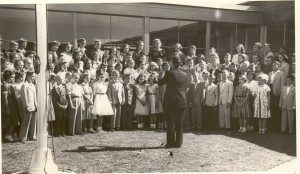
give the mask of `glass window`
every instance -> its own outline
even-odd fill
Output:
[[[62,42],[71,42],[73,41],[73,37],[72,32],[73,34],[72,17],[72,13],[48,11],[48,39],[49,41],[56,40]]]
[[[120,46],[126,43],[132,46],[135,46],[137,42],[137,41],[142,40],[142,33],[143,35],[142,26],[142,18],[131,17],[111,16],[111,42],[112,44],[116,44]]]
[[[221,62],[224,55],[226,52],[230,52],[230,33],[231,31],[235,31],[235,25],[234,25],[227,23],[212,23],[211,28],[211,44],[210,42],[211,47],[215,47],[216,51],[218,54],[220,58],[220,60]]]
[[[236,43],[239,44],[243,44],[245,47],[245,31],[246,27],[243,25],[237,25],[237,36],[236,40],[237,38]]]
[[[202,22],[186,21],[179,21],[179,42],[182,44],[184,53],[188,53],[188,49],[190,45],[195,45],[197,48],[197,54],[204,54],[205,50],[205,39],[206,31],[205,33],[206,27],[206,23]]]
[[[287,23],[286,26],[286,31],[285,46],[289,54],[291,54],[295,52],[295,23],[293,22],[289,22],[291,23]]]
[[[152,47],[152,42],[155,38],[159,38],[161,40],[162,44],[162,48],[164,48],[167,52],[172,50],[172,45],[173,45],[179,41],[178,34],[179,36],[178,29],[178,21],[176,20],[158,19],[150,19],[150,44]]]
[[[110,40],[110,16],[104,15],[86,14],[78,13],[77,16],[77,37],[80,38],[85,38],[87,42],[87,44],[93,44],[94,39],[100,39],[103,45],[104,44],[111,41]]]
[[[3,39],[3,48],[7,50],[9,46],[9,41],[13,40],[17,40],[20,38],[25,38],[29,41],[36,41],[36,32],[35,15],[35,11],[33,10],[29,10],[9,9],[1,9],[0,7],[0,33]]]
[[[258,26],[251,26],[247,28],[248,35],[248,39],[246,51],[248,52],[252,52],[253,50],[253,44],[256,42],[260,42],[260,27]]]
[[[283,46],[284,28],[283,24],[272,24],[267,26],[267,44],[268,42],[271,46],[271,51],[276,52],[277,52],[279,48]]]

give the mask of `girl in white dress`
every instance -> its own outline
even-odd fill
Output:
[[[87,125],[89,120],[89,127],[88,132],[92,133],[96,133],[95,132],[93,129],[93,121],[95,118],[95,117],[92,113],[91,115],[91,110],[93,106],[86,100],[84,100],[84,106],[82,112],[83,112],[82,121],[83,128],[84,132],[87,132]],[[86,96],[91,100],[93,100],[93,91],[90,85],[91,74],[86,73],[82,75],[83,83],[81,84],[83,88],[83,90]]]
[[[147,90],[146,77],[144,74],[142,74],[138,76],[137,80],[137,84],[135,85],[136,89],[136,103],[134,113],[135,116],[137,117],[138,129],[143,128],[143,120],[144,116],[148,116],[149,114],[149,110],[147,102],[147,98],[146,94]]]
[[[155,73],[151,73],[148,79],[149,84],[147,89],[149,106],[150,112],[150,128],[154,129],[156,126],[156,115],[157,113],[156,108],[157,104],[156,100],[158,87],[157,83],[157,79]]]
[[[97,70],[96,74],[97,76],[97,80],[94,84],[93,86],[94,102],[91,113],[97,116],[98,123],[97,126],[97,131],[102,131],[102,122],[103,116],[112,116],[113,114],[112,106],[111,105],[107,95],[107,88],[108,84],[104,81],[105,79],[104,74],[101,70]]]

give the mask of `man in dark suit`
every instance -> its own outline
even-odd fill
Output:
[[[166,72],[164,76],[159,79],[158,84],[162,85],[166,84],[166,89],[164,97],[163,106],[166,117],[167,127],[167,141],[166,148],[180,148],[182,144],[183,140],[183,123],[185,110],[187,105],[186,98],[186,93],[188,85],[188,77],[186,73],[180,69],[182,63],[180,58],[175,57],[172,62],[175,68]]]

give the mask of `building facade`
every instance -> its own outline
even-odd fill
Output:
[[[137,41],[142,39],[145,44],[145,53],[148,54],[152,44],[152,40],[156,38],[160,38],[163,44],[164,49],[170,50],[173,44],[178,42],[182,44],[185,53],[190,45],[196,45],[198,53],[207,54],[210,47],[215,47],[220,56],[228,52],[234,55],[236,44],[244,44],[247,52],[251,52],[253,43],[258,41],[262,43],[270,43],[274,51],[282,47],[286,48],[290,52],[294,52],[295,46],[294,5],[294,1],[289,1],[277,2],[273,1],[257,2],[247,1],[230,8],[221,8],[207,7],[199,5],[189,5],[161,3],[121,3],[113,4],[109,3],[97,4],[51,4],[47,5],[48,13],[48,41],[57,40],[63,42],[73,42],[76,46],[76,39],[84,37],[89,45],[94,39],[98,38],[102,41],[104,51],[112,46],[120,46],[125,43],[129,44],[133,50]],[[0,5],[0,33],[4,41],[4,48],[7,48],[9,41],[24,37],[31,41],[36,41],[35,16],[34,5]]]

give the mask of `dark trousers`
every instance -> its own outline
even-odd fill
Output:
[[[65,128],[66,114],[66,110],[55,107],[54,106],[55,117],[54,132],[54,136],[65,135]]]
[[[166,147],[168,148],[171,147],[175,147],[180,148],[182,144],[183,140],[183,124],[184,118],[185,108],[169,107],[167,108],[165,108],[165,112],[167,125],[167,143]]]
[[[124,104],[123,106],[122,104],[121,111],[121,128],[124,129],[132,129],[133,125],[133,121],[134,109],[133,105]]]
[[[217,108],[216,106],[212,106],[204,105],[203,123],[203,125],[204,129],[208,130],[212,130],[217,128],[218,127],[217,116],[218,116],[217,113]]]
[[[269,128],[270,126],[271,130],[280,130],[281,126],[281,109],[280,111],[279,106],[280,96],[276,96],[272,95],[272,92],[271,95],[271,107],[270,105],[271,116]]]

